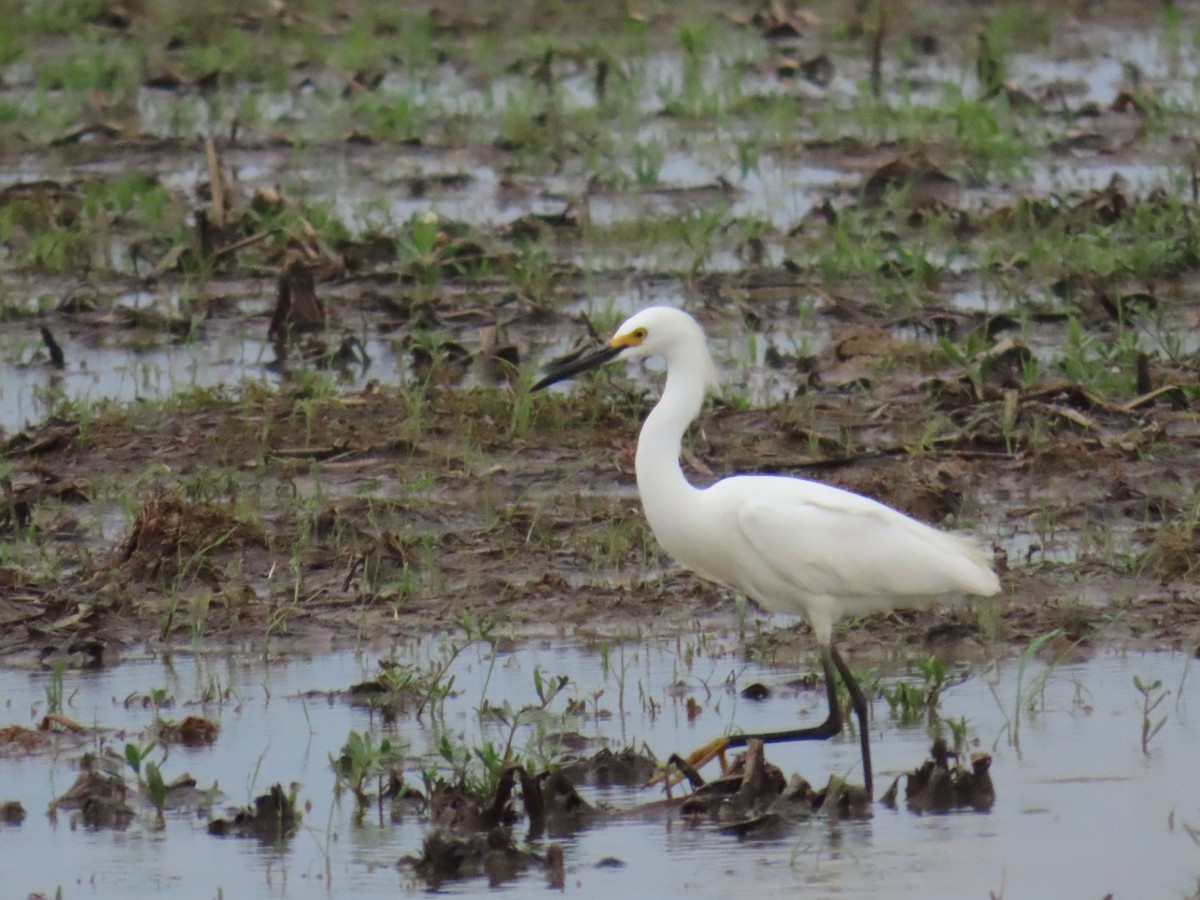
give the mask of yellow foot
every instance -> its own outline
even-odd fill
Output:
[[[663,769],[658,772],[647,782],[647,786],[663,782],[668,789],[694,774],[715,758],[720,758],[722,772],[726,772],[725,752],[729,745],[729,737],[720,735],[684,757],[673,757]]]

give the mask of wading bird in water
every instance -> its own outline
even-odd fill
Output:
[[[679,463],[683,434],[700,412],[707,390],[716,383],[716,373],[701,326],[686,312],[666,307],[650,307],[625,320],[605,347],[547,368],[535,391],[620,357],[633,362],[657,355],[666,362],[666,383],[660,399],[643,424],[636,452],[636,480],[647,520],[659,543],[678,563],[702,577],[745,594],[767,611],[805,615],[819,644],[829,707],[828,717],[820,725],[774,732],[720,736],[689,756],[686,763],[699,767],[725,750],[758,739],[766,743],[830,738],[842,730],[842,718],[835,687],[835,668],[849,692],[859,728],[865,788],[872,795],[867,699],[832,641],[832,627],[838,618],[957,600],[966,595],[991,596],[1000,590],[999,580],[978,548],[965,538],[934,529],[872,499],[816,482],[793,477],[766,475],[728,477],[700,490],[686,480]]]

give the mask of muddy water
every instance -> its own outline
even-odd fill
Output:
[[[1034,713],[1021,716],[1019,752],[1004,730],[1017,696],[1018,663],[976,666],[967,681],[945,691],[940,711],[948,718],[964,717],[983,748],[993,749],[998,800],[992,813],[922,817],[877,806],[870,821],[832,823],[823,816],[773,839],[743,840],[663,814],[620,816],[564,839],[568,891],[585,896],[730,896],[753,883],[755,897],[794,896],[959,898],[1005,892],[1008,896],[1175,896],[1195,889],[1200,853],[1183,826],[1200,827],[1200,806],[1192,789],[1198,730],[1186,657],[1174,655],[1109,655],[1053,669]],[[73,830],[66,812],[53,823],[44,811],[72,783],[78,751],[0,762],[0,800],[20,799],[29,814],[22,826],[0,828],[0,855],[10,896],[63,889],[63,896],[258,896],[291,897],[385,896],[424,890],[396,860],[419,851],[428,824],[414,811],[397,823],[352,825],[348,798],[335,803],[329,762],[353,728],[409,743],[414,774],[436,735],[428,723],[402,717],[390,732],[364,712],[311,692],[344,688],[371,675],[378,654],[345,652],[275,663],[238,655],[132,660],[101,673],[65,675],[66,714],[103,732],[98,744],[119,751],[151,723],[153,712],[126,700],[162,687],[175,703],[162,716],[206,715],[222,726],[212,750],[173,749],[161,767],[168,780],[189,771],[203,788],[219,783],[218,814],[275,784],[298,782],[300,802],[311,804],[300,832],[283,850],[205,834],[206,815],[168,813],[165,830],[155,830],[152,812],[143,809],[126,832]],[[444,725],[457,741],[472,745],[500,737],[494,727],[479,725],[480,699],[519,707],[534,701],[533,671],[571,676],[570,693],[608,714],[576,716],[549,723],[621,746],[644,743],[658,756],[696,744],[731,724],[748,729],[774,728],[820,712],[821,693],[785,687],[801,670],[747,666],[712,643],[688,665],[675,644],[613,648],[606,673],[598,652],[544,644],[499,654],[493,667],[484,648],[469,648],[453,667],[457,695],[446,703]],[[873,739],[880,790],[923,758],[929,741],[924,727],[899,727],[876,700]],[[845,737],[825,744],[768,748],[771,761],[821,784],[832,771],[858,779],[856,740]],[[9,670],[0,675],[4,724],[33,724],[43,711],[48,674]],[[1133,676],[1161,680],[1172,693],[1153,716],[1167,721],[1144,755],[1141,746],[1142,716]],[[587,790],[588,800],[628,811],[659,796],[650,789]],[[756,679],[776,687],[772,698],[758,703],[740,699],[736,690]],[[541,892],[544,875],[534,867],[511,886],[518,893]],[[487,888],[480,880],[445,886],[447,893],[479,894]],[[212,688],[230,692],[224,703],[203,705],[197,699]],[[688,696],[702,707],[692,722],[685,711]],[[398,648],[401,656],[434,652],[425,646]],[[914,673],[890,672],[887,679],[921,680]],[[1035,662],[1024,674],[1027,685],[1043,668]],[[660,706],[649,715],[646,698]],[[524,729],[515,743],[532,740]]]
[[[61,372],[39,362],[11,367],[0,384],[0,427],[15,430],[42,422],[62,398],[85,407],[107,400],[127,404],[140,401],[163,402],[183,393],[253,382],[275,387],[282,379],[275,352],[262,329],[239,322],[225,322],[206,327],[203,339],[179,344],[155,338],[147,349],[132,349],[120,343],[120,335],[111,335],[111,344],[84,330],[59,332],[56,336],[68,363]],[[361,344],[370,361],[369,366],[350,366],[331,374],[345,392],[363,388],[371,375],[397,384],[407,366],[399,360],[395,349],[385,340],[371,338]],[[21,336],[26,357],[37,351],[37,331],[33,329]]]
[[[55,336],[67,359],[64,370],[55,370],[46,363],[36,325],[18,326],[8,354],[17,361],[0,380],[0,428],[14,431],[43,422],[63,400],[86,407],[106,400],[124,404],[140,401],[162,402],[183,393],[252,383],[276,387],[283,379],[274,348],[266,337],[265,318],[212,321],[195,339],[180,343],[154,337],[146,348],[133,349],[125,345],[126,335],[101,332],[85,323],[74,329],[59,329]],[[768,346],[786,353],[807,352],[827,339],[827,330],[807,333],[811,318],[807,317],[790,327],[754,334],[737,325],[713,335],[713,350],[718,356],[723,379],[746,389],[753,402],[779,401],[794,389],[792,380],[763,366]],[[371,381],[394,386],[414,380],[409,354],[394,341],[368,328],[361,343],[367,361],[325,371],[342,393],[360,390]],[[677,279],[663,278],[661,283],[594,292],[567,307],[614,324],[645,305],[681,305],[683,289]],[[550,359],[570,349],[579,341],[579,328],[530,330],[525,344],[536,340],[539,360]],[[459,336],[470,349],[478,343],[475,333]],[[462,386],[478,384],[473,372],[468,372]],[[662,369],[656,361],[646,367],[650,374]],[[524,334],[514,327],[513,336]]]

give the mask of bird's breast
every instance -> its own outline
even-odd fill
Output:
[[[651,529],[660,545],[677,563],[700,577],[744,594],[762,605],[767,605],[768,584],[759,583],[770,578],[770,573],[759,570],[736,527],[736,523],[720,505],[710,503],[704,491],[697,491],[688,509],[683,514],[646,505],[645,510]]]

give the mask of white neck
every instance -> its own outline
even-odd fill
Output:
[[[662,540],[678,513],[677,499],[696,491],[683,475],[679,462],[683,434],[701,410],[711,369],[707,352],[701,347],[702,355],[668,359],[668,375],[662,396],[643,424],[638,443],[636,458],[637,480],[646,515],[652,529]]]

